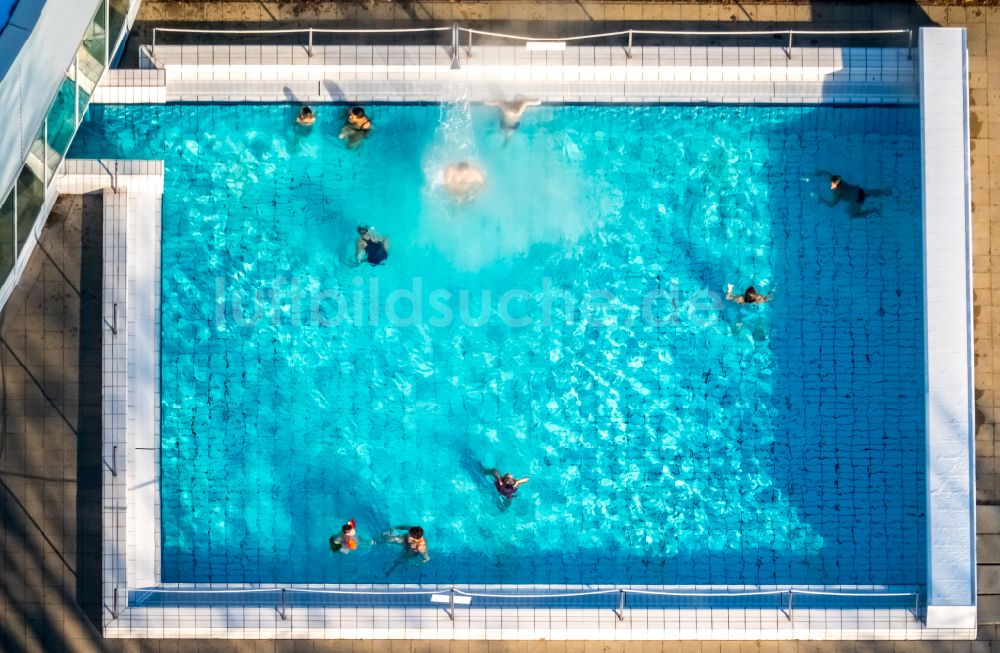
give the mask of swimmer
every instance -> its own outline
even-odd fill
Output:
[[[408,554],[422,556],[424,563],[430,560],[427,550],[427,545],[424,535],[423,529],[419,526],[397,526],[394,530],[405,530],[407,535],[394,534],[391,532],[385,534],[386,540],[392,542],[403,544],[405,550]]]
[[[848,215],[853,218],[867,217],[872,215],[880,216],[881,212],[877,209],[862,210],[863,205],[867,198],[891,194],[891,190],[866,190],[859,186],[850,184],[840,176],[821,169],[813,174],[829,177],[832,198],[828,200],[819,196],[819,201],[831,208],[842,201],[846,203]]]
[[[525,99],[518,96],[512,101],[493,100],[485,103],[488,106],[499,107],[502,113],[501,120],[501,126],[507,133],[511,132],[519,127],[521,119],[526,109],[530,106],[537,106],[541,105],[541,101],[537,99]]]
[[[388,256],[390,243],[388,237],[379,236],[371,227],[362,225],[357,227],[358,237],[356,241],[356,260],[358,264],[366,262],[373,266],[376,266],[384,262]]]
[[[342,527],[341,533],[330,537],[330,546],[332,551],[347,554],[351,551],[357,549],[358,543],[355,528],[355,520],[351,519],[346,523]]]
[[[445,188],[458,203],[466,203],[475,198],[485,187],[485,177],[482,171],[466,162],[460,162],[445,168],[442,175],[442,180]]]
[[[312,109],[308,106],[303,106],[296,120],[297,124],[304,126],[311,126],[315,123],[316,117]]]
[[[726,299],[741,304],[763,304],[770,300],[772,296],[759,294],[751,284],[741,295],[732,295],[733,284],[728,284],[727,289]]]
[[[365,110],[359,106],[354,106],[348,113],[344,127],[340,130],[339,137],[342,140],[346,140],[348,148],[353,149],[357,148],[364,139],[370,134],[373,124],[370,118],[365,114]]]
[[[499,472],[496,468],[492,468],[491,473],[494,478],[495,486],[500,495],[506,499],[511,499],[521,485],[529,481],[529,477],[525,477],[517,480],[512,474],[508,473],[501,476]]]

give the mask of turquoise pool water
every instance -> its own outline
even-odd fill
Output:
[[[923,377],[918,112],[913,108],[544,106],[528,112],[519,131],[505,139],[493,109],[460,105],[369,107],[376,129],[356,151],[337,138],[345,107],[321,106],[313,129],[293,127],[295,106],[92,106],[70,156],[163,159],[167,163],[162,234],[162,572],[164,582],[719,583],[919,584],[924,574]],[[867,200],[882,216],[853,219],[816,201],[826,188],[817,168],[831,169],[869,190],[892,189],[892,195]],[[484,169],[488,187],[474,202],[456,206],[437,182],[442,167],[464,158]],[[371,224],[392,238],[386,266],[352,265],[356,224]],[[423,525],[432,559],[420,564],[380,537],[391,525]],[[531,477],[508,505],[502,502],[482,466]],[[727,284],[754,285],[774,298],[764,306],[739,306],[719,299]],[[357,520],[361,546],[350,555],[332,554],[327,541],[349,517]]]

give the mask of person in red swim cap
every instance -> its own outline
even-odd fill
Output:
[[[355,527],[355,520],[351,519],[342,526],[341,533],[337,535],[331,536],[330,541],[331,551],[347,554],[356,549],[358,544]]]

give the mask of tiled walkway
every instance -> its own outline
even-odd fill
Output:
[[[0,424],[0,651],[95,650],[100,644],[99,635],[87,619],[100,611],[101,518],[100,461],[101,418],[99,305],[101,282],[100,240],[101,210],[100,197],[62,197],[54,208],[21,283],[10,298],[0,325],[0,372],[3,420]]]
[[[99,316],[94,319],[91,289],[100,287],[100,268],[88,254],[99,246],[100,200],[90,197],[63,198],[55,209],[23,280],[0,320],[0,357],[3,391],[0,428],[0,652],[28,651],[345,651],[578,652],[684,651],[710,653],[773,651],[989,651],[995,642],[920,643],[916,642],[682,642],[348,642],[102,641],[90,620],[99,600],[99,516],[100,455],[93,440],[99,392],[91,357],[99,337]],[[147,21],[231,23],[287,21],[304,25],[330,21],[403,26],[424,21],[479,20],[483,26],[527,29],[522,21],[539,21],[537,33],[559,33],[567,20],[572,30],[603,28],[626,21],[686,21],[707,30],[722,22],[755,20],[760,28],[774,21],[818,28],[905,27],[931,23],[968,27],[970,53],[976,327],[977,471],[981,561],[998,563],[996,568],[981,568],[980,591],[1000,593],[1000,511],[985,506],[1000,504],[1000,469],[997,464],[1000,406],[1000,358],[994,371],[993,339],[1000,341],[1000,225],[993,247],[990,224],[1000,224],[1000,7],[921,7],[914,4],[772,5],[729,4],[673,5],[656,2],[385,2],[160,2],[145,0],[140,18]],[[997,622],[1000,609],[990,596],[981,596],[981,619]],[[981,627],[980,639],[997,639],[996,626]]]

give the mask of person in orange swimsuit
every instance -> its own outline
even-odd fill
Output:
[[[421,556],[424,562],[430,561],[430,557],[427,550],[427,544],[422,527],[418,526],[397,526],[395,530],[406,530],[406,535],[386,533],[386,540],[392,542],[403,544],[405,550],[408,554]]]
[[[332,551],[347,554],[357,549],[358,543],[355,526],[356,526],[355,520],[351,519],[342,526],[341,533],[330,538],[330,546]]]

